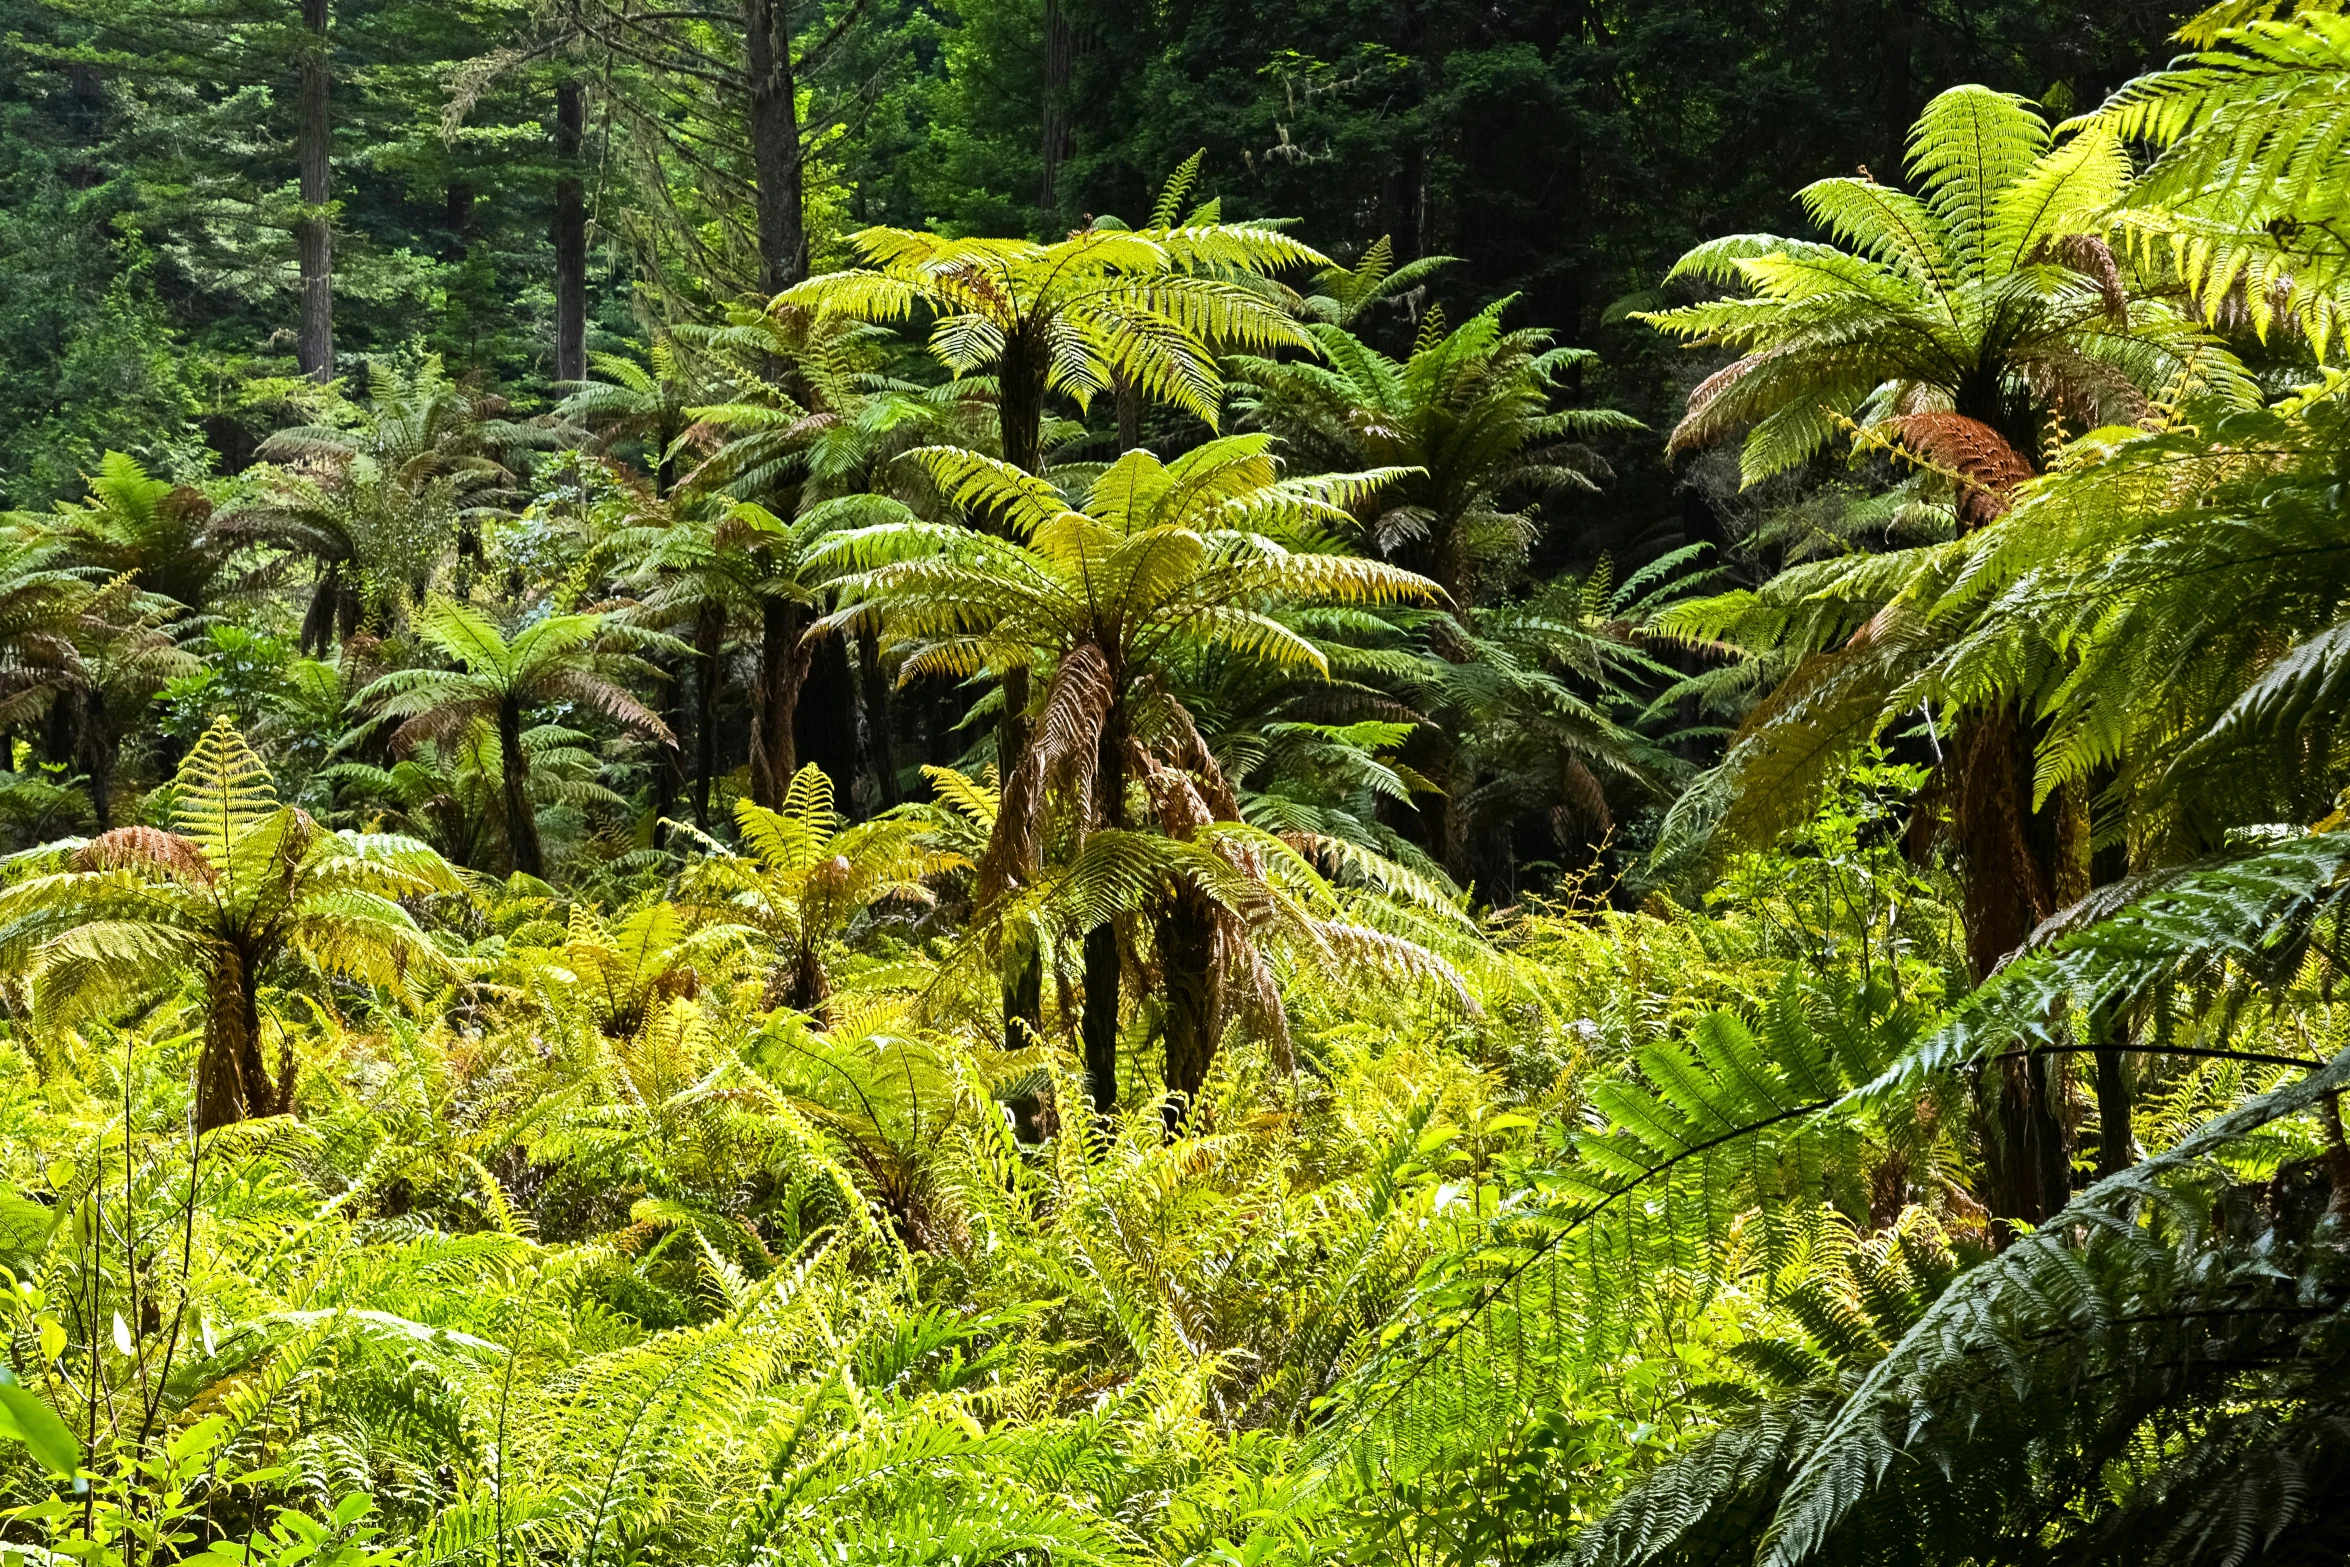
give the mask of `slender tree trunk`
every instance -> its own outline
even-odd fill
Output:
[[[1008,954],[1004,985],[1004,1037],[1006,1050],[1022,1048],[1042,1038],[1042,994],[1041,953],[1032,947],[1014,947]],[[1002,678],[1002,706],[998,731],[998,776],[1007,778],[1028,744],[1029,671],[1024,665],[1005,669]]]
[[[1072,149],[1070,114],[1070,80],[1076,52],[1076,37],[1060,0],[1044,0],[1043,13],[1044,82],[1041,109],[1041,183],[1039,204],[1044,234],[1049,240],[1064,224],[1058,174]]]
[[[877,807],[885,810],[899,803],[895,754],[895,707],[891,685],[884,666],[877,633],[869,627],[858,633],[856,656],[864,700],[868,763],[875,781]]]
[[[501,754],[502,787],[508,842],[514,870],[539,879],[546,873],[535,815],[528,794],[528,765],[521,741],[521,713],[519,700],[510,698],[501,704],[497,719]]]
[[[1026,328],[1009,331],[999,365],[999,427],[1004,459],[1029,473],[1042,474],[1041,428],[1046,370],[1041,343],[1034,341]],[[1042,1034],[1042,954],[1032,948],[1014,952],[1005,981],[1005,1035],[1007,1048],[1017,1048]],[[1003,671],[997,748],[999,777],[1008,779],[1019,765],[1027,749],[1030,676],[1025,665]],[[1010,529],[998,518],[993,525],[1007,535]]]
[[[2127,1051],[2130,1040],[2130,1020],[2120,1007],[2110,1007],[2088,1020],[2097,1048],[2095,1054],[2095,1093],[2099,1118],[2098,1178],[2120,1173],[2135,1162],[2134,1106]],[[2127,871],[2127,848],[2118,844],[2091,854],[2090,877],[2092,887],[2106,886],[2122,879]]]
[[[1978,983],[2025,942],[2036,925],[2055,911],[2059,886],[2061,837],[2056,808],[2032,809],[2033,754],[2028,734],[2012,709],[1977,717],[1954,741],[1960,752],[1952,789],[1970,966]],[[2042,1223],[2069,1200],[2069,1156],[2046,1056],[2035,1055],[1998,1062],[1997,1080],[1978,1083],[1978,1106],[1984,1155],[1983,1202],[1994,1218]]]
[[[806,274],[802,163],[789,0],[742,0],[750,90],[748,119],[752,147],[756,220],[764,290],[771,295],[789,288]]]
[[[585,378],[586,215],[581,164],[584,126],[584,90],[578,82],[565,80],[557,85],[554,148],[557,166],[554,196],[553,234],[556,316],[555,377],[558,381],[579,381]]]
[[[1115,920],[1106,920],[1086,933],[1083,950],[1083,1004],[1081,1035],[1088,1092],[1096,1114],[1106,1120],[1117,1108],[1117,1039],[1121,993],[1120,955]],[[1094,814],[1107,830],[1124,828],[1125,762],[1125,727],[1123,705],[1113,700],[1097,743]]]
[[[1912,75],[1912,37],[1915,21],[1915,0],[1884,0],[1879,32],[1881,126],[1879,143],[1886,166],[1875,176],[1888,185],[1897,182],[1902,172],[1903,153],[1918,106],[1913,102]]]
[[[2125,1050],[2099,1047],[2095,1056],[2095,1089],[2100,1125],[2097,1170],[2099,1179],[2125,1171],[2135,1162],[2133,1118],[2134,1103]],[[2103,1036],[2108,1039],[2125,1038],[2123,1021],[2116,1015],[2099,1019]]]
[[[755,802],[770,809],[779,809],[798,766],[795,728],[801,687],[808,662],[802,642],[806,621],[804,606],[775,596],[764,602],[757,694],[753,704],[752,765],[752,794]]]
[[[302,0],[302,23],[307,34],[301,58],[297,131],[300,199],[306,212],[296,223],[299,276],[297,360],[302,373],[323,383],[335,373],[332,313],[332,245],[330,225],[324,209],[331,199],[331,150],[329,24],[328,0]]]
[[[444,225],[450,236],[450,244],[444,259],[451,262],[463,261],[469,249],[468,233],[474,196],[470,183],[461,178],[453,178],[446,185],[444,197]]]
[[[710,826],[710,795],[717,764],[717,721],[719,692],[723,676],[722,652],[726,625],[725,611],[714,604],[704,606],[696,616],[693,641],[697,674],[697,709],[695,723],[696,764],[693,785],[693,807],[697,826],[707,833]]]
[[[674,739],[660,749],[656,784],[654,841],[657,847],[666,841],[666,830],[659,825],[660,821],[673,815],[678,800],[685,794],[688,781],[682,740],[689,730],[685,671],[679,667],[664,667],[662,673],[664,704],[662,718]]]

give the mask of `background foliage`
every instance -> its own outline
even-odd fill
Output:
[[[713,4],[0,0],[0,954],[0,1567],[618,1567],[619,1563],[1527,1567],[1810,1562],[2325,1564],[2350,1554],[2350,1043],[2339,1008],[2350,865],[2341,191],[2350,188],[2350,30],[2337,4],[2084,12],[2041,4],[1120,6],[1077,0]]]

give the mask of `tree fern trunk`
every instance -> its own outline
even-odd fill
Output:
[[[2135,1162],[2134,1108],[2127,1053],[2130,1037],[2130,1017],[2121,1007],[2108,1007],[2089,1020],[2095,1043],[2095,1093],[2099,1122],[2097,1168],[2099,1179],[2120,1172]],[[2127,872],[2127,847],[2119,844],[2092,853],[2090,880],[2093,887],[2117,883]]]
[[[1212,1065],[1220,1031],[1215,965],[1215,925],[1212,905],[1194,886],[1179,885],[1158,923],[1157,947],[1164,991],[1164,1081],[1169,1096],[1164,1113],[1168,1137],[1176,1135],[1189,1117]]]
[[[1042,1037],[1042,954],[1032,946],[1008,945],[1003,990],[1003,1047],[1007,1050],[1024,1049],[1039,1042]]]
[[[803,933],[803,939],[799,942],[789,971],[790,979],[784,1000],[788,1005],[813,1017],[821,1024],[828,1022],[827,1002],[832,990],[827,971],[822,963],[819,948],[812,934]]]
[[[780,597],[771,597],[762,606],[761,650],[752,721],[752,795],[756,804],[778,810],[798,765],[795,729],[800,692],[807,663],[801,640],[806,621],[804,607]]]
[[[1042,473],[1041,432],[1048,365],[1043,341],[1034,329],[1022,324],[1007,331],[999,366],[999,431],[1004,461],[1029,473]]]
[[[1955,743],[1959,752],[1951,789],[1970,966],[1978,983],[2024,944],[2033,928],[2056,910],[2064,843],[2056,808],[2032,807],[2033,752],[2029,736],[2012,709],[1975,718]],[[2001,1060],[1977,1086],[1978,1129],[1983,1145],[1983,1204],[1995,1218],[2039,1223],[2054,1214],[2069,1198],[2069,1154],[2047,1056]]]
[[[856,694],[844,639],[836,632],[801,646],[802,669],[795,716],[799,765],[817,764],[835,785],[836,801],[846,810],[853,809],[854,775],[859,759],[856,722]]]
[[[111,781],[119,753],[103,698],[95,690],[83,692],[77,703],[76,746],[78,761],[85,774],[97,830],[103,832],[112,828]]]
[[[504,810],[510,853],[515,871],[539,878],[546,872],[533,808],[528,795],[527,762],[521,742],[521,715],[519,701],[511,698],[501,704],[498,716]]]
[[[2135,1160],[2132,1093],[2124,1050],[2102,1046],[2095,1053],[2095,1091],[2099,1120],[2097,1172],[2100,1179],[2126,1170]],[[2122,1024],[2118,1016],[2106,1015],[2095,1021],[2104,1041],[2121,1037]]]
[[[321,574],[315,586],[300,629],[298,646],[304,654],[322,658],[333,644],[338,596],[340,592],[339,565],[330,563]]]
[[[1125,375],[1113,376],[1118,447],[1120,454],[1140,448],[1142,442],[1143,397],[1139,385]]]
[[[205,1037],[197,1072],[196,1128],[200,1132],[282,1109],[261,1054],[257,1005],[248,958],[234,943],[217,946],[207,979],[207,1005]]]
[[[1115,921],[1105,921],[1087,932],[1083,944],[1083,1010],[1080,1027],[1087,1094],[1097,1116],[1105,1120],[1115,1112],[1118,1095],[1117,1068],[1117,1041],[1120,994],[1120,962]]]
[[[664,695],[662,718],[674,739],[659,750],[655,787],[655,817],[654,842],[657,846],[665,842],[665,830],[658,826],[659,820],[673,816],[677,802],[685,793],[688,781],[683,746],[690,727],[685,696],[686,680],[684,669],[664,663],[661,674]]]

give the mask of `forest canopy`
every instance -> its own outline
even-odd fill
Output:
[[[2330,1567],[2350,1559],[2350,1020],[2336,1013],[2349,885],[2350,16],[2336,0],[2233,0],[2201,13],[2047,3],[1110,5],[1106,0],[0,0],[0,1379],[0,1567],[1324,1567],[1793,1567],[1814,1562]]]

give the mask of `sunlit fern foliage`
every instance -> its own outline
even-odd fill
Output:
[[[0,1567],[516,1567],[1042,1567],[2065,1561],[2315,1567],[2345,1550],[2349,1020],[2341,1010],[2341,385],[2303,360],[2334,342],[2339,7],[2244,3],[2191,23],[2196,56],[2066,128],[1982,87],[1934,97],[1910,147],[1915,196],[1860,176],[1805,192],[1822,244],[1734,236],[1692,253],[1681,277],[1733,291],[1651,319],[1736,361],[1700,388],[1675,444],[1743,440],[1745,473],[1798,494],[1840,437],[1859,459],[1773,579],[1691,602],[1715,564],[1689,552],[1525,582],[1541,505],[1596,478],[1626,420],[1566,404],[1581,358],[1482,309],[1455,330],[1383,243],[1337,268],[1274,225],[1227,223],[1187,161],[1139,228],[1105,217],[1047,244],[867,230],[853,269],[668,336],[570,391],[602,454],[522,475],[521,452],[579,430],[521,423],[429,362],[370,367],[371,398],[283,436],[223,507],[110,459],[80,506],[6,523],[0,546],[0,726],[28,816],[86,791],[103,831],[11,858],[0,884]],[[1972,948],[1983,845],[1928,841],[1986,777],[2003,809],[2036,803],[2101,881],[1990,962]],[[1728,819],[1717,856],[1614,883],[1595,848],[1652,798],[1768,687],[1666,837]],[[2056,1159],[2045,1224],[1986,1211],[2011,1085],[2041,1072]],[[926,800],[875,811],[914,771],[860,753],[952,725],[954,698],[884,684],[965,681],[1001,769],[925,768]],[[821,644],[839,696],[860,779],[796,766],[792,704]],[[920,318],[950,378],[900,382],[887,326]],[[300,766],[281,800],[253,746],[209,712],[216,697]],[[1076,420],[1115,399],[1121,451],[1084,464]],[[685,733],[696,740],[696,829],[667,822]],[[1400,359],[1349,331],[1388,307],[1419,329]],[[322,661],[240,682],[296,636]],[[1544,815],[1562,863],[1518,884]],[[1948,761],[1989,731],[2003,772]],[[729,806],[747,716],[750,802]],[[2265,333],[2257,381],[2228,354]],[[1235,409],[1261,428],[1196,442]]]
[[[793,494],[805,505],[862,490],[887,458],[915,446],[945,442],[982,449],[995,438],[991,409],[975,395],[976,384],[963,378],[930,388],[886,374],[890,333],[844,315],[792,311],[732,313],[724,327],[681,329],[682,340],[709,362],[715,389],[726,395],[687,409],[693,422],[680,433],[681,448],[700,455],[682,482],[691,487],[757,501]],[[793,374],[780,384],[768,371],[777,364],[790,364]]]
[[[2159,154],[2130,188],[2113,223],[2131,249],[2169,264],[2211,320],[2248,323],[2261,337],[2283,328],[2302,336],[2322,360],[2341,336],[2345,306],[2344,250],[2338,225],[2350,218],[2339,176],[2338,129],[2350,107],[2350,18],[2330,4],[2282,6],[2221,5],[2201,14],[2180,34],[2196,51],[2125,85],[2095,112],[2072,123],[2088,135],[2112,135],[2153,148]]]
[[[1697,388],[1671,442],[1675,449],[1701,447],[1743,431],[1742,475],[1749,485],[1803,462],[1832,442],[1844,421],[1915,443],[1929,459],[1951,462],[1922,416],[1951,413],[1990,433],[2028,467],[2037,463],[2043,411],[2073,430],[2134,422],[2199,390],[2246,398],[2251,389],[2239,364],[2193,320],[2131,284],[2096,233],[2105,210],[2120,198],[2131,173],[2121,134],[2110,124],[2087,124],[2060,142],[2023,101],[1972,85],[1942,92],[1922,111],[1907,148],[1916,194],[1866,176],[1829,178],[1805,188],[1799,198],[1833,243],[1739,234],[1712,241],[1683,256],[1673,274],[1746,292],[1641,317],[1674,336],[1739,356]],[[1957,457],[1961,472],[1989,481],[1988,455]]]
[[[16,858],[14,879],[0,895],[0,960],[29,980],[36,1019],[49,1027],[117,1010],[194,978],[205,996],[205,1044],[196,1117],[205,1128],[291,1106],[292,1056],[275,1073],[266,1065],[257,996],[271,966],[288,959],[397,993],[414,967],[437,965],[439,953],[398,900],[462,894],[462,883],[443,859],[416,841],[396,836],[329,833],[302,811],[278,804],[265,765],[225,721],[216,723],[184,762],[174,787],[174,831],[137,826],[48,846]]]
[[[934,315],[929,348],[958,376],[992,369],[997,379],[1004,459],[1023,469],[1037,469],[1044,398],[1054,392],[1085,404],[1123,379],[1149,398],[1179,407],[1214,427],[1219,420],[1220,352],[1305,343],[1299,327],[1258,279],[1284,268],[1326,263],[1326,258],[1275,228],[1222,222],[1203,214],[1140,231],[1097,224],[1056,242],[953,238],[931,233],[874,227],[849,236],[865,266],[808,279],[779,297],[778,307],[828,311],[863,322],[898,323],[923,310]]]
[[[427,843],[452,862],[477,871],[493,872],[512,859],[503,837],[503,763],[493,728],[480,725],[444,740],[423,742],[387,767],[356,761],[335,762],[323,770],[323,778],[334,788],[345,819],[357,819],[376,831],[391,826]],[[542,838],[556,836],[560,817],[594,807],[623,810],[629,802],[598,780],[599,760],[582,731],[540,723],[524,730],[519,739],[528,764],[528,788]]]
[[[1437,581],[1461,612],[1511,582],[1537,529],[1528,504],[1562,488],[1591,489],[1609,469],[1588,441],[1640,427],[1613,410],[1550,406],[1560,384],[1594,357],[1586,350],[1555,346],[1545,330],[1503,328],[1504,299],[1447,332],[1439,310],[1425,319],[1409,357],[1395,361],[1334,323],[1309,327],[1321,360],[1240,357],[1233,364],[1247,390],[1236,402],[1247,422],[1277,434],[1300,460],[1340,468],[1397,470],[1396,479],[1359,505],[1349,536]]]
[[[441,584],[439,574],[460,547],[478,551],[483,522],[516,498],[517,470],[526,454],[559,445],[560,434],[542,424],[509,419],[507,400],[448,374],[437,354],[411,362],[388,358],[370,361],[365,402],[328,392],[313,422],[277,431],[260,452],[274,467],[219,519],[223,544],[232,550],[260,545],[311,562],[319,573],[302,626],[303,645],[321,651],[369,626],[381,633]]]
[[[736,803],[736,824],[745,853],[736,853],[710,840],[681,878],[686,894],[729,920],[758,931],[769,952],[768,1001],[819,1013],[833,988],[826,959],[868,907],[894,900],[917,905],[934,901],[926,881],[969,866],[960,855],[927,849],[923,820],[906,814],[851,825],[836,814],[830,780],[812,763],[795,775],[779,809],[771,810],[747,800]]]
[[[650,675],[642,650],[679,651],[679,645],[660,634],[601,613],[550,615],[517,627],[510,636],[472,605],[441,596],[418,614],[415,628],[426,645],[451,668],[420,664],[384,673],[355,698],[373,725],[384,726],[394,752],[428,741],[446,743],[486,727],[495,737],[505,839],[513,869],[535,876],[546,870],[530,777],[531,752],[522,742],[528,712],[565,702],[660,740],[672,739],[666,726],[630,689]]]

